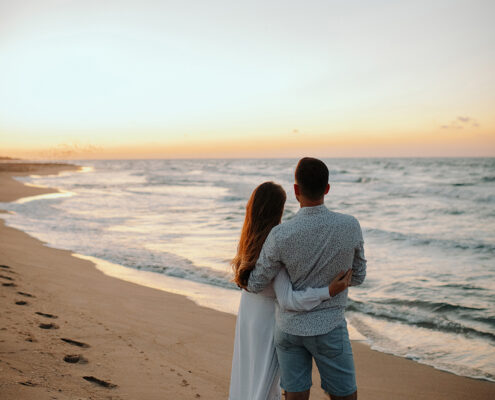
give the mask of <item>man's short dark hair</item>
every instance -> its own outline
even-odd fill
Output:
[[[318,200],[322,198],[325,192],[328,183],[329,175],[329,171],[326,165],[320,160],[314,158],[304,157],[298,163],[295,172],[295,180],[299,187],[302,195],[311,200]]]

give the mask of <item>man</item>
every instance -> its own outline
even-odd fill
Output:
[[[304,158],[299,161],[295,173],[294,191],[301,208],[292,219],[273,228],[265,242],[255,268],[252,272],[248,284],[248,291],[258,292],[268,285],[282,267],[286,268],[295,290],[301,290],[307,287],[325,287],[341,272],[352,268],[351,286],[358,285],[364,281],[366,273],[366,261],[364,257],[362,232],[358,221],[352,216],[329,211],[324,204],[324,197],[330,189],[328,182],[329,170],[322,161],[312,158]],[[310,391],[312,362],[314,358],[321,377],[322,387],[330,396],[332,400],[357,400],[357,393],[353,357],[344,316],[348,290],[345,290],[307,312],[286,311],[277,309],[276,317],[275,344],[281,371],[281,386],[287,393],[287,400],[308,400]]]

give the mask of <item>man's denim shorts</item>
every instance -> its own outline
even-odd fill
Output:
[[[302,392],[308,390],[312,385],[312,358],[314,358],[321,377],[321,386],[327,393],[337,396],[347,396],[354,393],[357,389],[356,385],[354,361],[345,320],[341,325],[324,335],[312,336],[298,336],[286,333],[277,328],[275,330],[275,344],[281,371],[281,387],[288,392]]]

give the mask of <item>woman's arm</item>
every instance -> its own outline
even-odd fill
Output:
[[[291,281],[286,270],[282,268],[274,279],[273,286],[276,295],[277,301],[282,309],[294,311],[308,311],[319,305],[322,302],[330,298],[328,287],[316,288],[308,288],[299,291],[293,290]]]
[[[293,290],[291,282],[286,270],[282,268],[273,281],[273,286],[277,300],[281,308],[285,310],[298,311],[309,311],[331,297],[330,292],[334,296],[347,288],[347,281],[341,278],[345,275],[339,276],[328,286],[320,288],[307,288],[304,290]],[[336,286],[334,283],[338,281]]]

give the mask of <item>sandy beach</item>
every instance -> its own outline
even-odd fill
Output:
[[[21,231],[8,227],[0,221],[0,389],[0,399],[227,399],[235,323],[235,316],[201,307],[182,296],[141,286],[104,275],[90,262],[74,257],[71,252],[47,247],[43,243]],[[495,397],[495,383],[456,376],[409,360],[371,350],[365,343],[353,342],[357,374],[359,399],[427,399],[431,400],[478,399],[488,400]],[[10,202],[20,198],[53,192],[58,189],[25,186],[12,177],[32,174],[51,174],[66,170],[77,170],[77,166],[65,164],[46,164],[0,163],[0,202]],[[315,373],[312,399],[325,399]]]

